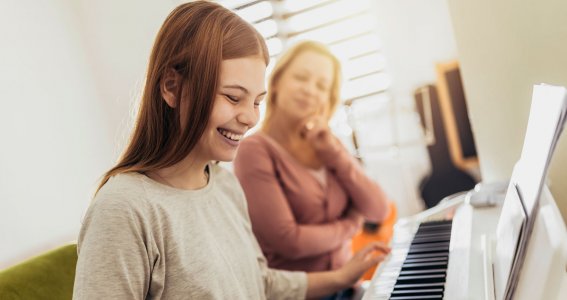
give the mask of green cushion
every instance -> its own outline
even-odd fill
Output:
[[[0,271],[0,299],[4,300],[15,299],[72,299],[72,295],[77,257],[77,251],[76,244],[71,244],[53,250],[2,271]]]

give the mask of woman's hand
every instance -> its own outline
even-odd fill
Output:
[[[322,117],[312,117],[305,122],[300,132],[300,135],[311,144],[316,151],[319,151],[327,149],[334,149],[340,145],[337,139],[332,133],[330,129],[327,124],[326,120]]]
[[[390,251],[390,248],[379,242],[372,242],[356,253],[354,255],[344,266],[337,270],[338,276],[344,287],[348,287],[353,286],[362,275],[370,268],[383,260]]]
[[[346,219],[349,219],[355,222],[355,223],[359,228],[363,225],[364,221],[364,217],[362,215],[356,208],[352,207],[350,207],[347,212],[345,216]]]

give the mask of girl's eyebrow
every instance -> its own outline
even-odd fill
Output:
[[[222,87],[224,88],[237,89],[242,91],[243,93],[248,94],[249,94],[249,92],[245,87],[238,85],[226,85]],[[268,91],[264,91],[257,95],[259,96],[256,97],[262,96],[268,93],[266,92]]]

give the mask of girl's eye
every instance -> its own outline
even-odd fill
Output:
[[[239,99],[237,97],[225,94],[225,97],[230,101],[235,103],[239,102]]]

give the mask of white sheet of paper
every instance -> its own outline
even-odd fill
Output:
[[[511,180],[506,196],[504,204],[497,228],[496,235],[497,244],[495,254],[493,258],[494,268],[494,283],[496,299],[504,299],[507,285],[511,276],[512,267],[516,254],[521,235],[527,222],[525,211],[516,189],[515,183]],[[514,174],[518,174],[520,170],[517,165],[514,170]]]
[[[493,262],[494,272],[494,282],[496,299],[511,299],[517,283],[539,205],[539,199],[552,155],[566,120],[567,102],[567,88],[545,85],[535,85],[533,93],[529,119],[522,152],[520,159],[514,168],[497,228],[496,237],[496,251]]]
[[[532,213],[537,202],[547,172],[547,168],[559,136],[562,131],[565,118],[567,90],[563,87],[544,85],[536,85],[533,90],[532,101],[528,123],[520,160],[526,171],[518,174],[517,183],[520,188],[527,211],[529,217]]]

